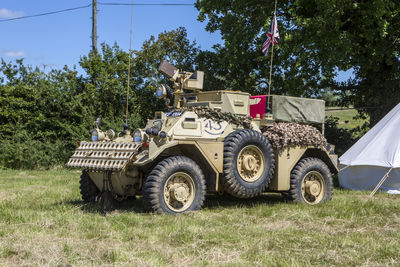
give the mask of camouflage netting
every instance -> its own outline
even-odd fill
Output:
[[[217,122],[227,121],[227,122],[238,126],[242,126],[245,128],[252,128],[251,124],[252,120],[253,119],[249,116],[233,114],[229,112],[223,112],[213,109],[208,108],[210,107],[198,106],[196,107],[189,107],[184,109],[186,109],[195,112],[200,118],[204,118],[211,119]]]
[[[282,122],[278,123],[274,123],[272,126],[265,128],[263,134],[267,137],[274,149],[281,149],[290,146],[315,146],[321,148],[326,147],[327,141],[320,131],[318,131],[315,127],[308,125],[304,125],[296,123],[289,123]]]

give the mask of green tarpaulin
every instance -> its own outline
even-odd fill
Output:
[[[296,97],[281,96],[279,95],[272,95],[272,110],[273,116],[276,121],[290,122],[307,123],[324,123],[325,107],[325,101],[317,99],[311,99]]]

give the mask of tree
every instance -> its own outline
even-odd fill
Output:
[[[56,165],[65,160],[76,146],[76,140],[80,140],[87,131],[89,110],[81,103],[80,89],[83,83],[75,70],[71,70],[66,67],[62,70],[53,70],[47,73],[23,64],[23,60],[18,60],[13,64],[2,61],[0,68],[2,75],[0,86],[0,151],[0,166],[15,168],[36,168],[42,166],[51,166]]]
[[[352,104],[362,113],[369,114],[371,125],[375,123],[400,101],[400,57],[399,53],[400,47],[400,6],[397,1],[391,0],[365,1],[315,1],[310,2],[303,0],[298,3],[303,8],[297,7],[297,14],[304,20],[309,20],[309,25],[305,28],[315,34],[313,39],[323,54],[327,55],[325,59],[326,64],[336,67],[341,70],[354,69],[354,79],[350,79],[343,84],[331,83],[341,91],[344,104]],[[318,24],[319,30],[316,30]]]
[[[231,1],[226,0],[218,1],[198,0],[196,5],[200,12],[199,19],[203,21],[208,18],[206,29],[212,32],[219,30],[224,41],[223,45],[214,46],[216,55],[204,56],[206,64],[212,67],[208,73],[216,73],[223,88],[242,90],[252,93],[267,93],[268,83],[270,53],[266,58],[261,52],[261,45],[265,38],[272,17],[273,1],[243,1],[239,0]],[[297,96],[309,96],[318,94],[320,88],[324,88],[324,81],[330,79],[333,74],[323,76],[320,69],[321,68],[315,60],[310,60],[311,53],[316,53],[311,48],[298,42],[293,37],[292,23],[279,9],[279,20],[280,34],[283,40],[274,49],[274,61],[272,93],[287,94]],[[285,0],[281,5],[288,5]]]
[[[105,129],[112,128],[117,131],[121,130],[125,120],[129,53],[121,50],[116,43],[113,47],[102,43],[102,50],[95,54],[91,52],[86,56],[81,57],[80,64],[87,75],[78,75],[76,70],[65,67],[61,70],[53,70],[45,72],[33,67],[24,65],[23,59],[8,63],[2,61],[0,67],[0,167],[29,169],[62,165],[74,151],[79,140],[88,140],[90,136],[89,131],[93,126],[93,121],[98,117],[102,117],[103,123],[101,127]],[[167,59],[180,68],[187,70],[193,70],[198,48],[187,39],[186,30],[182,28],[169,32],[164,32],[159,35],[157,40],[154,36],[144,43],[141,51],[133,51],[129,93],[129,118],[128,123],[132,128],[143,126],[148,118],[154,115],[154,111],[165,108],[165,104],[155,98],[154,91],[159,82],[169,82],[157,72],[158,65],[162,59]]]
[[[399,59],[400,33],[400,7],[397,0],[358,1],[348,0],[278,0],[278,19],[281,41],[275,48],[272,92],[301,96],[319,96],[322,88],[339,91],[344,105],[352,104],[362,113],[368,113],[372,125],[400,101],[400,63]],[[215,55],[205,55],[203,61],[212,67],[210,71],[227,78],[217,81],[227,88],[246,90],[252,92],[266,92],[267,79],[269,70],[267,64],[270,57],[264,58],[260,51],[262,42],[265,37],[273,12],[273,1],[241,0],[227,1],[198,0],[196,6],[200,12],[199,21],[208,20],[206,29],[210,31],[220,31],[224,41],[223,45],[215,45]],[[339,70],[354,69],[354,77],[343,83],[336,82],[334,78]]]
[[[174,30],[160,33],[157,39],[153,36],[144,42],[140,51],[135,51],[134,66],[135,73],[132,74],[143,81],[136,87],[134,92],[137,97],[137,103],[140,107],[139,113],[143,115],[146,119],[154,115],[154,110],[161,110],[166,108],[164,101],[154,101],[154,93],[158,85],[166,83],[172,86],[172,83],[163,75],[158,71],[158,67],[162,60],[165,59],[178,68],[182,70],[192,71],[196,69],[196,60],[199,50],[195,42],[190,42],[187,37],[187,33],[185,28],[181,27]]]
[[[153,115],[155,110],[163,109],[165,105],[154,97],[154,93],[158,84],[168,82],[158,71],[158,66],[162,59],[166,59],[179,68],[190,70],[194,69],[195,59],[198,49],[195,44],[190,42],[187,38],[187,34],[185,28],[180,28],[167,32],[159,33],[157,40],[153,35],[143,43],[141,50],[137,51],[132,51],[132,56],[130,72],[129,105],[129,117],[128,124],[134,127],[143,126],[147,119]],[[121,127],[125,120],[129,53],[121,50],[116,43],[111,48],[108,44],[103,44],[100,53],[95,54],[91,53],[87,56],[83,56],[80,61],[80,64],[87,74],[85,78],[85,90],[92,107],[94,108],[93,112],[97,117],[102,117],[107,127]]]

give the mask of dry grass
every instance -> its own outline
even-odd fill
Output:
[[[0,265],[74,265],[78,266],[105,265],[139,265],[147,266],[162,265],[185,266],[190,265],[249,266],[328,266],[332,265],[353,266],[398,266],[400,261],[400,197],[378,194],[372,199],[366,197],[367,193],[335,190],[333,200],[323,205],[315,206],[298,205],[286,202],[279,194],[267,194],[252,200],[238,200],[228,197],[208,196],[204,209],[193,213],[177,216],[156,215],[143,213],[142,205],[140,200],[123,203],[120,208],[104,217],[100,215],[95,205],[85,205],[81,202],[78,190],[78,172],[65,170],[20,172],[3,169],[0,173]]]

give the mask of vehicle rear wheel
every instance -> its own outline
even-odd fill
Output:
[[[204,175],[199,166],[194,161],[189,158],[181,156],[173,156],[175,157],[170,157],[158,163],[150,173],[143,185],[143,199],[145,207],[149,210],[161,213],[175,214],[200,209],[204,201],[206,188]]]
[[[94,183],[90,178],[89,173],[88,175],[87,170],[83,170],[81,175],[80,178],[80,193],[82,198],[84,202],[88,203],[95,202],[97,197],[98,196],[100,192],[96,185]]]
[[[226,192],[236,197],[245,198],[249,198],[258,195],[265,190],[273,175],[275,158],[272,147],[267,138],[259,132],[248,129],[235,131],[227,136],[224,141],[224,157],[222,182]]]
[[[313,158],[305,158],[300,161],[291,172],[290,183],[290,189],[288,193],[291,199],[295,202],[299,202],[312,205],[322,203],[332,198],[333,185],[331,173],[327,165],[321,160],[317,158]]]

